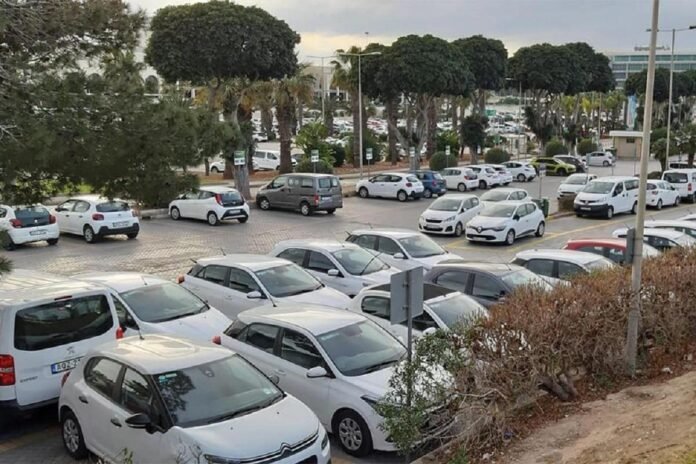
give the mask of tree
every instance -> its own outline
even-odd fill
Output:
[[[653,100],[659,103],[666,102],[669,97],[669,70],[662,68],[656,68],[655,74]],[[630,74],[624,85],[624,91],[626,96],[634,95],[641,96],[645,94],[647,75],[647,70],[638,73]]]
[[[667,168],[668,161],[666,156],[668,143],[666,138],[661,138],[651,142],[651,152],[654,153],[655,159],[659,160],[661,165],[661,170],[664,172]],[[677,148],[674,138],[671,138],[669,145],[671,153],[674,153]]]
[[[332,61],[334,68],[332,86],[345,89],[348,91],[351,107],[351,111],[353,122],[353,133],[357,134],[360,123],[357,72],[358,64],[356,55],[363,52],[358,46],[353,46],[346,50],[340,49],[336,51],[337,59]],[[352,163],[355,168],[359,165],[360,148],[358,144],[353,144],[352,157]]]
[[[594,141],[590,139],[584,139],[580,141],[577,147],[578,154],[581,156],[584,156],[588,154],[597,150],[597,147]]]
[[[696,154],[696,124],[691,123],[685,126],[674,135],[677,142],[678,149],[683,152],[688,154],[688,166],[693,168],[694,158]]]
[[[276,117],[278,121],[278,129],[279,131],[281,156],[279,170],[282,173],[292,172],[291,148],[292,142],[292,123],[298,99],[303,98],[311,94],[313,76],[298,72],[295,75],[274,81],[274,100],[276,108]]]
[[[504,87],[508,57],[506,48],[500,40],[487,38],[480,35],[456,40],[452,44],[461,50],[467,60],[474,79],[474,85],[477,90],[478,102],[474,107],[481,114],[485,113],[486,91],[497,91]]]
[[[562,141],[555,139],[557,140],[551,140],[545,147],[545,153],[544,151],[545,156],[550,157],[561,154],[568,154],[568,149]]]
[[[461,128],[461,138],[463,145],[469,147],[471,155],[471,160],[472,164],[477,164],[479,149],[483,148],[485,142],[486,134],[485,130],[489,120],[484,116],[477,114],[473,114],[464,118]]]

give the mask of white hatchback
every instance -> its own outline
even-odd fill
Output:
[[[484,189],[491,188],[502,184],[502,180],[498,172],[493,168],[489,166],[483,165],[472,165],[466,167],[474,171],[477,176],[479,188]]]
[[[511,172],[511,173],[517,182],[525,182],[532,181],[537,175],[536,171],[533,166],[526,162],[513,161],[509,161],[502,164]]]
[[[54,245],[58,243],[60,232],[59,228],[56,222],[56,217],[49,212],[44,206],[37,204],[38,205],[14,206],[0,205],[0,230],[5,230],[7,233],[7,242],[2,244],[7,251],[13,250],[18,245],[32,243],[41,241],[45,241],[50,245]]]
[[[507,169],[506,165],[498,164],[491,164],[487,166],[491,166],[498,174],[500,178],[501,185],[506,186],[510,184],[513,181],[514,177],[511,171]]]
[[[482,205],[486,207],[498,202],[505,201],[529,201],[530,199],[528,192],[526,190],[518,188],[501,188],[484,193],[480,198]]]
[[[368,179],[360,180],[356,185],[356,191],[361,198],[377,197],[388,198],[395,198],[402,202],[406,202],[409,198],[420,199],[424,193],[424,187],[420,180],[413,174],[403,173],[383,173]]]
[[[678,206],[681,200],[680,192],[668,182],[661,180],[647,180],[647,189],[646,204],[655,208],[661,210],[663,206]]]
[[[466,229],[466,238],[470,241],[493,242],[502,242],[511,246],[517,238],[530,235],[543,236],[545,232],[545,219],[542,211],[532,202],[508,202],[498,202],[486,208],[477,216],[468,223]]]
[[[445,197],[439,198],[432,203],[420,216],[418,226],[420,231],[427,233],[453,235],[457,237],[461,236],[467,223],[483,209],[483,205],[479,202],[479,198],[472,194],[450,194]]]
[[[457,168],[450,168],[444,169],[441,173],[446,182],[447,189],[463,192],[470,190],[476,190],[479,186],[479,182],[476,174],[472,169],[456,167]]]
[[[595,174],[577,173],[579,174],[573,174],[566,178],[559,186],[557,192],[557,198],[560,198],[568,196],[575,196],[591,181],[599,177]]]
[[[284,464],[303,462],[326,464],[330,461],[330,446],[327,433],[315,414],[306,406],[274,385],[272,381],[242,357],[218,346],[158,335],[133,337],[101,346],[90,352],[64,382],[59,403],[59,417],[65,450],[75,459],[85,459],[91,451],[105,462],[128,462],[136,464],[205,462],[219,464],[237,462],[272,462]]]
[[[54,211],[57,218],[57,222],[61,233],[68,233],[83,236],[87,243],[93,243],[106,236],[121,235],[126,235],[128,239],[136,239],[140,230],[140,226],[138,218],[127,202],[116,199],[112,200],[94,195],[85,195],[71,198],[55,207]]]
[[[169,204],[169,214],[172,219],[177,220],[184,218],[206,220],[210,226],[214,226],[225,220],[236,220],[241,223],[246,223],[250,215],[250,209],[244,198],[236,189],[224,187],[206,187],[183,194]]]
[[[587,163],[590,166],[602,166],[607,167],[615,165],[615,161],[614,157],[611,153],[607,152],[593,152],[586,155]]]

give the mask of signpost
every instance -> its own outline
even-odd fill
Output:
[[[448,165],[450,154],[451,156],[451,150],[450,145],[447,145],[445,148],[446,166],[446,167],[450,167]]]
[[[539,174],[539,195],[538,197],[540,201],[542,198],[542,178],[545,174],[546,170],[546,164],[544,163],[540,163],[538,168]]]
[[[415,148],[413,147],[409,147],[409,158],[410,168],[411,170],[415,170]]]
[[[239,150],[234,152],[234,165],[237,166],[244,166],[246,162],[246,154],[244,150]]]
[[[319,151],[315,149],[313,150],[311,150],[311,161],[313,164],[313,170],[315,174],[316,172],[316,164],[319,160]]]
[[[370,163],[373,158],[373,150],[371,147],[367,147],[369,148],[366,148],[366,152],[365,157],[367,161],[368,167],[368,176],[370,176]]]

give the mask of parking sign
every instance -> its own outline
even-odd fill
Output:
[[[311,153],[311,162],[314,163],[318,162],[319,160],[319,151],[317,150],[312,150]]]
[[[449,157],[451,153],[451,150],[449,145],[448,144],[445,148],[445,155]]]
[[[372,148],[366,148],[366,160],[368,160],[368,161],[373,159],[373,152]]]
[[[244,166],[246,162],[245,150],[239,150],[234,152],[234,165],[237,166]]]

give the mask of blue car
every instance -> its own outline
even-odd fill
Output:
[[[415,174],[424,186],[423,196],[426,198],[431,198],[434,194],[439,196],[444,195],[447,191],[446,182],[439,172],[428,170],[419,170],[415,172]]]

